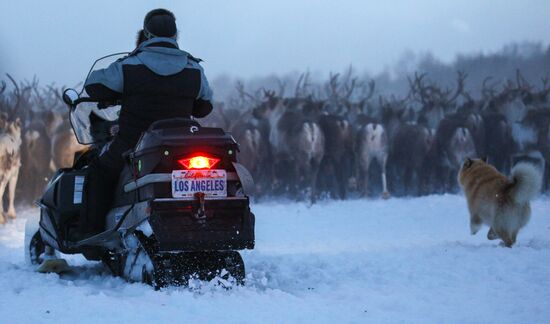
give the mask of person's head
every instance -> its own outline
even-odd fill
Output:
[[[138,32],[137,39],[137,46],[143,42],[152,38],[157,37],[177,38],[177,32],[176,19],[174,14],[168,10],[164,9],[155,9],[146,14],[144,19],[143,28]]]

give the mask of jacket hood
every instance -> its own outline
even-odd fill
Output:
[[[146,41],[140,44],[140,45],[136,50],[137,54],[135,56],[141,63],[158,75],[167,76],[179,73],[187,66],[189,58],[189,53],[179,49],[176,41],[171,38],[158,37]],[[155,43],[169,43],[175,46],[175,48],[155,46]]]

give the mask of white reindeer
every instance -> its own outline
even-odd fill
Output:
[[[14,204],[15,196],[15,191],[21,164],[20,154],[21,140],[21,123],[18,118],[14,121],[6,122],[6,126],[5,131],[0,134],[0,204],[0,224],[6,224],[6,218],[12,219],[16,218],[16,213]],[[3,202],[3,198],[6,188],[8,186],[8,209],[5,213]]]
[[[390,196],[387,186],[386,173],[386,167],[388,155],[388,137],[384,128],[381,124],[373,123],[369,123],[360,127],[357,136],[356,147],[358,174],[358,179],[361,179],[359,175],[362,175],[363,191],[362,195],[366,195],[368,191],[368,179],[369,169],[372,161],[376,160],[380,166],[381,170],[382,188],[383,186],[382,197],[385,199],[389,198]]]

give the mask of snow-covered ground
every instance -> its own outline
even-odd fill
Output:
[[[257,249],[243,253],[248,275],[246,286],[225,290],[206,283],[194,288],[172,288],[156,291],[142,284],[131,284],[110,276],[102,266],[73,256],[68,260],[81,274],[75,275],[37,274],[24,263],[23,246],[25,217],[37,211],[33,210],[22,211],[17,221],[0,228],[0,323],[227,323],[363,323],[367,322],[508,323],[550,323],[550,199],[541,198],[534,202],[531,223],[520,233],[517,245],[510,249],[499,247],[498,242],[485,239],[486,229],[475,237],[469,234],[468,219],[464,197],[445,195],[413,199],[359,200],[340,202],[323,202],[311,207],[301,203],[283,202],[269,202],[255,205]]]

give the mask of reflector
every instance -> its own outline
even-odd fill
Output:
[[[201,156],[196,156],[188,158],[178,160],[178,164],[179,163],[187,169],[210,169],[220,161],[220,159],[207,157],[205,156],[199,155]]]

